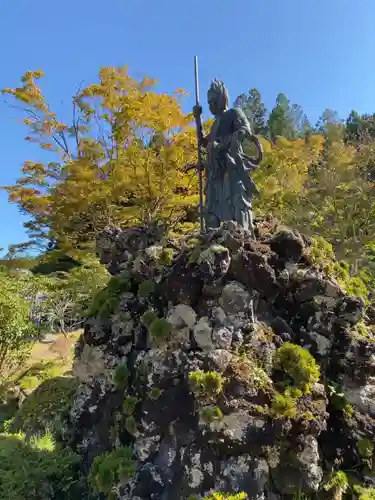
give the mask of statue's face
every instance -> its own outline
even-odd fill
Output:
[[[223,111],[223,107],[221,104],[219,95],[216,93],[208,91],[208,102],[209,108],[211,113],[215,116],[221,112]]]

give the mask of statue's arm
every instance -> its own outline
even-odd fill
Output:
[[[234,127],[234,133],[236,133],[239,139],[242,140],[246,137],[252,137],[252,132],[250,123],[242,109],[238,108],[233,108],[233,113],[234,115],[233,119]]]
[[[233,140],[237,143],[242,141],[245,137],[249,137],[252,135],[251,128],[250,124],[246,116],[241,109],[237,108],[233,108],[231,111],[232,133],[221,140],[215,149],[218,151],[226,151],[230,149],[233,144]]]
[[[203,135],[202,113],[202,107],[199,105],[195,105],[193,108],[193,114],[195,118],[199,145],[205,148],[206,148],[208,143],[208,138]]]

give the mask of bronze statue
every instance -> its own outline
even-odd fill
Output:
[[[250,173],[258,166],[262,159],[262,149],[258,140],[253,136],[249,122],[242,110],[238,108],[228,109],[228,93],[223,83],[215,79],[208,90],[208,99],[209,109],[216,119],[208,135],[204,138],[201,119],[202,109],[198,103],[194,106],[193,111],[197,124],[198,144],[207,150],[206,160],[201,164],[206,173],[205,200],[203,211],[206,229],[217,228],[223,221],[235,221],[254,235],[252,221],[252,198],[258,191],[253,181],[250,177]],[[245,154],[242,147],[242,142],[246,137],[255,143],[257,151],[257,156],[252,158]]]

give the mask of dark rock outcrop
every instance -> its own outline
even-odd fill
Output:
[[[348,296],[336,281],[307,262],[312,242],[295,231],[283,230],[272,234],[272,223],[257,221],[257,242],[252,241],[249,234],[231,222],[208,234],[190,236],[180,247],[154,230],[138,229],[125,230],[109,229],[98,239],[98,254],[113,275],[120,278],[118,290],[107,299],[112,301],[108,316],[93,315],[86,323],[84,333],[77,346],[73,373],[81,381],[70,413],[69,444],[84,457],[88,471],[95,457],[127,447],[132,453],[132,472],[120,477],[113,473],[112,483],[104,489],[99,476],[96,480],[97,492],[111,491],[113,498],[139,500],[181,500],[206,497],[210,491],[245,492],[250,499],[278,498],[301,490],[307,494],[322,490],[324,473],[335,471],[336,464],[358,470],[359,481],[364,480],[365,463],[359,453],[341,453],[348,445],[356,447],[360,439],[373,443],[375,428],[374,342],[370,331],[359,337],[357,325],[366,317],[363,299]]]

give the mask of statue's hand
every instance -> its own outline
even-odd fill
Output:
[[[216,141],[212,141],[208,143],[207,147],[207,151],[209,155],[213,155],[215,152],[216,151],[220,148],[220,144]]]
[[[193,114],[196,120],[198,120],[202,114],[202,107],[199,105],[195,105],[193,108]]]

